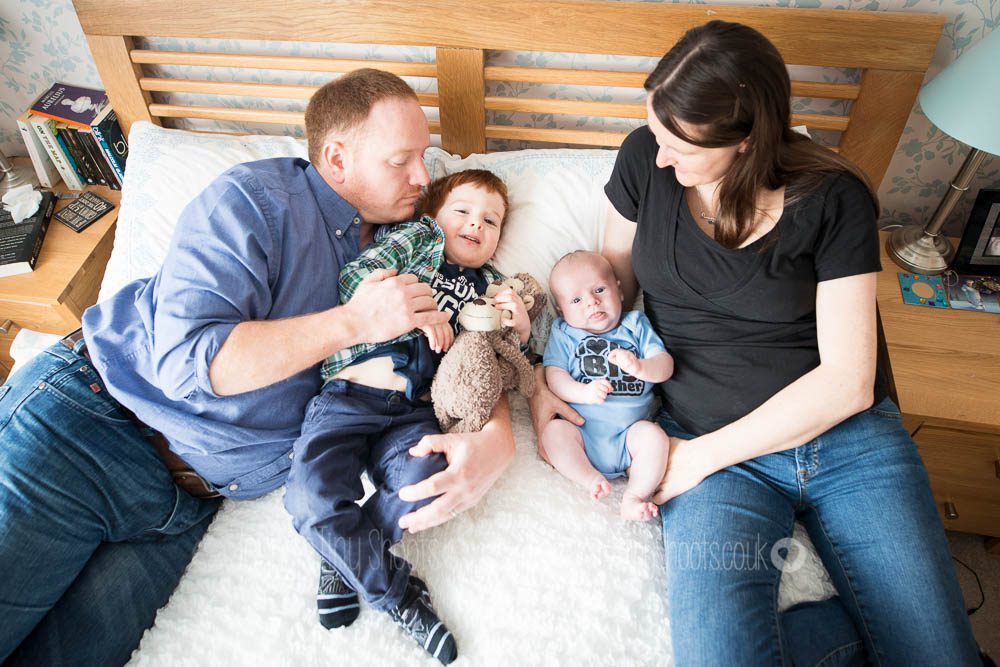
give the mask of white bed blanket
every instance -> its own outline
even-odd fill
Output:
[[[538,458],[526,403],[518,396],[512,401],[517,454],[513,464],[480,504],[442,527],[405,538],[397,549],[426,580],[439,613],[456,635],[460,665],[531,664],[586,664],[672,665],[659,522],[624,522],[617,514],[623,483],[617,481],[613,496],[598,504]],[[327,631],[316,620],[314,596],[319,558],[294,531],[279,490],[254,502],[226,502],[201,544],[181,584],[145,636],[130,665],[140,666],[201,667],[208,657],[223,658],[226,664],[275,665],[367,665],[436,664],[382,613],[364,606],[359,620],[347,629]],[[780,608],[803,600],[829,598],[835,590],[800,526],[795,536],[804,546],[799,570],[784,574],[778,598]]]

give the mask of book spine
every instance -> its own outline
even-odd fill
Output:
[[[68,128],[60,123],[57,123],[55,133],[58,140],[70,158],[70,162],[84,183],[95,186],[96,182],[84,163],[83,158],[69,133]]]
[[[45,237],[54,211],[55,201],[55,197],[49,198],[41,219],[39,227],[35,237],[30,256],[28,260],[30,268],[34,270]]]
[[[35,109],[32,109],[32,113],[35,115],[41,116],[60,123],[64,123],[75,128],[86,129],[88,126],[84,123],[58,115]]]
[[[124,159],[120,157],[113,148],[109,139],[116,136],[120,138],[121,144],[124,148],[121,152],[127,156],[127,146],[118,124],[115,112],[111,111],[99,124],[92,127],[92,133],[115,172],[120,184],[124,184]]]
[[[55,164],[68,189],[73,190],[81,190],[83,185],[75,171],[69,163],[68,157],[62,150],[52,130],[50,123],[55,124],[44,118],[38,117],[33,114],[29,123]]]
[[[47,188],[53,188],[61,179],[61,175],[56,165],[39,138],[27,121],[22,118],[18,118],[17,123],[40,184]]]
[[[113,172],[103,157],[96,141],[89,130],[79,130],[76,132],[78,140],[93,166],[99,178],[100,183],[108,187],[117,188],[118,184]]]

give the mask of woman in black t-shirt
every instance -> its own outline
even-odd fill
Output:
[[[978,656],[923,465],[880,378],[876,363],[876,272],[880,271],[875,196],[864,174],[853,164],[790,129],[790,81],[780,54],[759,32],[742,25],[714,21],[689,31],[664,57],[646,81],[648,125],[635,131],[624,141],[606,191],[610,203],[603,254],[613,263],[629,304],[641,287],[646,313],[676,361],[675,375],[661,386],[665,407],[658,420],[671,437],[670,462],[658,495],[664,532],[672,641],[677,664],[815,664],[834,655],[841,663],[973,664]],[[781,571],[802,564],[792,533],[796,519],[805,526],[840,595],[778,613],[777,592]],[[533,401],[536,429],[555,414],[575,416],[543,389]]]

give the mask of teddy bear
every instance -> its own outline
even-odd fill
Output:
[[[464,305],[457,318],[462,329],[441,361],[432,384],[431,395],[436,416],[444,433],[479,432],[488,421],[496,404],[503,392],[516,388],[527,398],[533,394],[535,386],[533,368],[521,350],[517,332],[511,327],[502,326],[501,321],[511,313],[494,308],[492,297],[511,286],[521,297],[532,322],[545,309],[546,295],[537,280],[527,273],[519,273],[512,277],[489,285],[484,295]]]

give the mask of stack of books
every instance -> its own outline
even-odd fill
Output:
[[[115,189],[121,189],[128,150],[127,143],[105,92],[56,82],[16,120],[41,184],[45,187],[53,187],[61,178],[69,190],[81,190],[86,185],[103,185]]]
[[[54,210],[55,196],[50,192],[43,192],[38,211],[19,223],[15,223],[10,213],[0,205],[0,278],[33,271]]]

